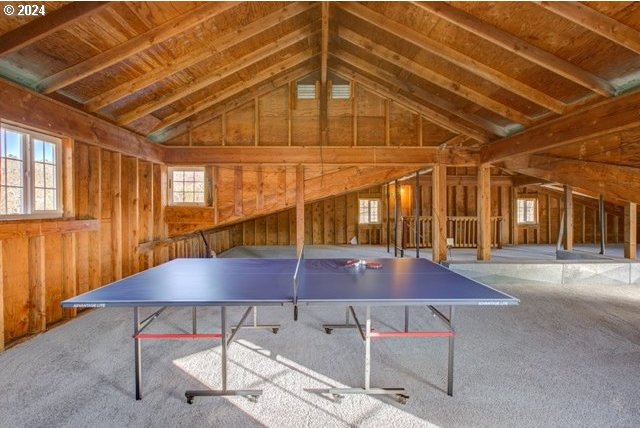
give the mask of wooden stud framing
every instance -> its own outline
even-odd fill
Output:
[[[3,250],[3,246],[0,241],[0,352],[3,352],[5,348],[5,333],[4,310],[4,287]]]
[[[477,259],[487,261],[491,259],[491,193],[490,172],[491,168],[489,164],[483,164],[478,167],[478,183],[477,196],[478,206],[477,211],[478,215],[477,232],[478,240],[477,249]]]
[[[624,211],[624,258],[636,260],[637,254],[637,203],[629,202],[625,204]]]

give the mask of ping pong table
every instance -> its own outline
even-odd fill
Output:
[[[348,394],[392,395],[402,404],[409,398],[402,387],[371,387],[371,340],[390,338],[421,338],[448,337],[448,351],[447,394],[453,395],[454,341],[454,307],[462,305],[518,305],[518,299],[458,274],[442,266],[424,259],[399,258],[358,261],[343,259],[305,259],[302,255],[297,259],[177,259],[61,302],[64,308],[133,307],[133,330],[135,365],[135,395],[137,400],[142,399],[142,340],[167,340],[200,339],[221,341],[221,388],[185,391],[187,402],[191,404],[195,396],[220,396],[241,395],[255,401],[263,392],[256,389],[228,389],[227,384],[227,350],[242,328],[265,328],[277,333],[279,325],[262,325],[257,323],[257,306],[293,306],[295,320],[298,316],[298,307],[308,305],[337,305],[346,307],[345,323],[322,325],[328,335],[335,329],[355,329],[364,343],[364,383],[362,387],[315,390],[310,392],[331,394],[337,400]],[[189,333],[170,333],[153,334],[143,332],[166,308],[175,306],[193,307],[193,331]],[[379,331],[372,328],[371,308],[380,306],[404,307],[404,328],[397,331]],[[441,331],[415,331],[410,329],[409,310],[410,306],[421,306],[430,310],[443,326]],[[221,332],[203,333],[197,331],[196,307],[220,306]],[[247,307],[234,328],[227,327],[227,307]],[[141,320],[141,307],[161,307]],[[356,307],[364,308],[364,319],[359,320]],[[254,322],[248,325],[244,322],[253,311]]]

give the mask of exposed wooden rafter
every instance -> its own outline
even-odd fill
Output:
[[[201,100],[190,105],[183,110],[172,114],[165,118],[155,127],[151,133],[156,133],[170,126],[188,118],[201,111],[225,100],[241,92],[250,86],[253,86],[272,78],[278,74],[295,67],[313,58],[315,53],[310,49],[308,49],[299,53],[273,65],[263,70],[246,81],[241,81],[228,87],[224,90],[206,97]]]
[[[244,26],[235,29],[212,39],[206,45],[163,66],[150,71],[132,80],[117,86],[89,100],[85,104],[86,109],[93,112],[105,107],[125,97],[169,76],[207,59],[216,54],[245,42],[249,39],[280,25],[284,22],[312,9],[314,5],[307,2],[297,2],[286,5],[282,8]]]
[[[180,87],[171,92],[165,94],[158,99],[154,99],[137,107],[130,111],[119,116],[116,120],[119,125],[126,125],[161,108],[177,101],[207,87],[215,84],[247,67],[251,66],[271,56],[283,51],[310,36],[311,26],[310,24],[271,42],[254,51],[250,52],[246,55],[229,62],[221,67],[204,76],[189,83],[188,85]]]
[[[86,1],[88,2],[73,2],[33,20],[28,23],[0,36],[0,57],[8,55],[34,43],[85,17],[96,13],[110,5],[110,2]]]
[[[426,11],[468,31],[473,34],[499,46],[508,51],[536,64],[592,91],[608,97],[615,93],[615,88],[607,81],[571,63],[496,27],[480,20],[443,2],[412,2],[413,4]]]
[[[557,113],[563,113],[566,108],[565,104],[549,95],[468,56],[444,44],[438,42],[415,30],[388,18],[374,11],[359,3],[347,2],[340,4],[341,9],[375,26],[384,31],[394,35],[409,43],[427,51],[470,72],[487,80],[496,85]]]
[[[332,64],[331,68],[348,78],[353,80],[381,96],[389,99],[401,105],[410,110],[422,115],[428,120],[438,125],[455,133],[461,133],[481,142],[485,143],[489,141],[489,137],[486,132],[474,128],[461,122],[460,119],[452,115],[446,114],[430,107],[423,102],[419,102],[400,93],[398,87],[394,85],[388,80],[383,84],[375,81],[363,74],[370,72],[359,67],[359,60],[349,55],[342,51],[338,52],[333,52],[330,54],[348,66],[343,66],[339,64]]]
[[[339,30],[340,38],[366,51],[380,59],[402,67],[407,71],[429,82],[470,101],[480,106],[501,116],[523,125],[529,126],[533,124],[533,120],[523,113],[502,103],[496,101],[492,98],[436,72],[401,55],[381,45],[375,44],[365,37],[342,26]]]
[[[164,161],[170,164],[202,164],[211,163],[219,165],[285,165],[308,164],[338,165],[397,166],[407,165],[417,167],[437,163],[461,166],[473,166],[478,164],[477,152],[461,147],[450,148],[430,147],[330,147],[283,147],[229,146],[185,146],[171,147],[165,149]]]
[[[536,126],[523,132],[487,145],[481,148],[481,158],[483,162],[496,162],[510,157],[540,152],[564,145],[593,138],[615,132],[640,126],[640,114],[638,110],[640,103],[640,90],[626,95],[609,99],[570,114]]]
[[[51,93],[68,86],[142,51],[154,45],[161,43],[202,23],[236,6],[240,2],[216,2],[202,5],[186,13],[110,49],[52,75],[40,81],[37,86],[38,90],[43,93]]]
[[[577,2],[561,1],[542,1],[536,3],[542,7],[570,21],[583,27],[588,30],[600,35],[623,47],[640,54],[640,32],[612,18],[589,7],[588,5]]]

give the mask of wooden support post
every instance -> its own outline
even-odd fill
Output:
[[[565,224],[564,245],[564,249],[568,251],[573,251],[574,235],[574,223],[573,202],[572,187],[565,184],[564,189],[564,208]]]
[[[477,212],[478,217],[477,232],[478,241],[477,246],[477,260],[491,260],[491,200],[490,173],[491,169],[490,164],[482,164],[478,166]]]
[[[517,187],[513,186],[511,189],[511,208],[512,206],[511,213],[511,243],[514,245],[518,245],[519,241],[519,237],[518,220],[517,214],[518,210],[517,203]]]
[[[626,202],[624,209],[624,258],[636,260],[637,255],[637,204],[630,202]]]
[[[414,195],[415,207],[414,206],[415,214],[415,232],[416,254],[416,258],[420,258],[420,175],[419,171],[416,171],[416,179]]]
[[[401,189],[400,191],[399,181],[396,179],[394,183],[395,196],[394,213],[394,257],[398,257],[398,229],[400,213],[400,196]]]
[[[387,183],[386,186],[386,235],[387,249],[387,253],[390,253],[390,208],[391,200],[390,195],[391,197],[390,188],[390,183]]]
[[[219,168],[216,166],[212,166],[212,200],[214,211],[214,224],[218,224],[219,220],[219,202],[218,198],[219,184]]]
[[[305,220],[304,216],[305,212],[304,186],[304,166],[299,164],[296,169],[296,253],[299,257],[304,247],[305,227]]]
[[[256,211],[261,212],[264,208],[264,188],[263,173],[262,166],[257,166],[256,179]],[[281,174],[285,174],[284,172]]]
[[[586,205],[583,204],[581,214],[582,218],[581,229],[581,242],[582,244],[586,244]]]
[[[599,217],[600,240],[600,254],[605,255],[606,228],[606,218],[604,200],[604,196],[600,193],[599,202],[599,212],[598,219]]]
[[[437,263],[447,259],[447,174],[446,166],[441,164],[434,164],[432,171],[432,260]]]
[[[29,239],[29,282],[30,286],[29,291],[29,333],[35,333],[46,330],[46,301],[45,278],[45,241],[44,236],[37,236]]]

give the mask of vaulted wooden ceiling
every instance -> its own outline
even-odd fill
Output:
[[[117,124],[157,142],[164,142],[215,116],[224,106],[257,96],[283,84],[319,70],[323,83],[330,72],[345,77],[419,114],[439,126],[475,142],[482,160],[516,171],[558,178],[538,170],[561,160],[602,163],[635,168],[640,150],[636,145],[639,125],[633,115],[633,91],[640,83],[640,4],[632,2],[347,2],[333,3],[311,2],[46,2],[46,17],[0,17],[0,76]],[[590,118],[594,109],[605,115],[623,109],[628,120],[623,127],[600,123],[601,118],[593,118],[592,133],[571,139],[558,131],[570,126],[581,128],[583,118]],[[566,143],[581,141],[583,149]]]

